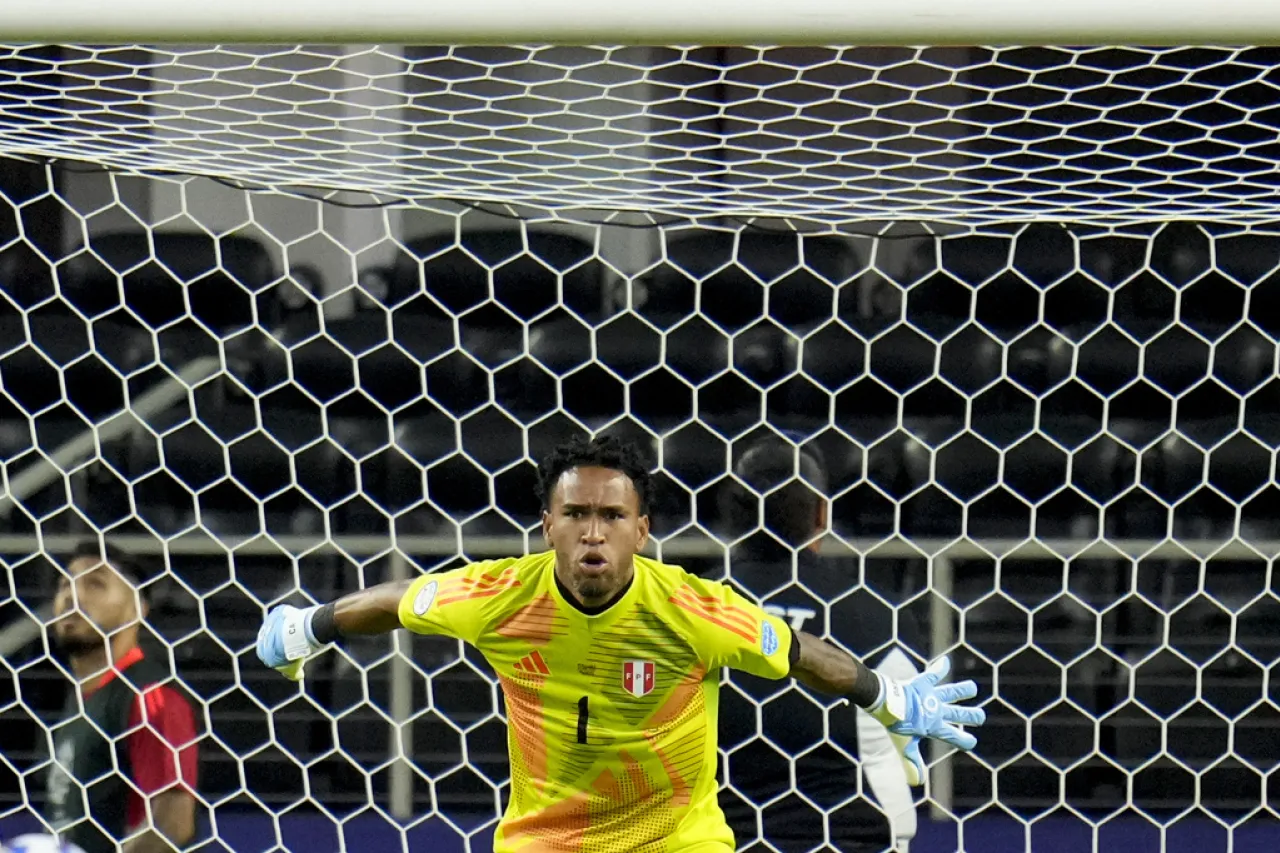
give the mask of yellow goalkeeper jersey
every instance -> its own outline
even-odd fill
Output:
[[[634,579],[624,595],[604,612],[589,616],[568,602],[554,578],[555,553],[550,552],[480,563],[415,580],[399,605],[400,623],[413,632],[457,637],[479,648],[496,672],[505,695],[509,726],[511,798],[495,837],[495,853],[640,853],[720,853],[733,848],[733,836],[716,801],[718,681],[721,668],[728,667],[775,679],[788,675],[791,637],[787,624],[720,583],[701,579],[677,567],[636,556]]]

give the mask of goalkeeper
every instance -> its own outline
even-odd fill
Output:
[[[728,852],[735,841],[716,800],[718,671],[725,666],[776,680],[790,676],[821,692],[846,697],[902,738],[902,755],[918,781],[925,773],[918,742],[928,736],[969,751],[977,740],[956,726],[982,724],[984,711],[952,704],[977,695],[974,683],[944,684],[949,664],[942,658],[911,682],[894,682],[811,634],[796,632],[726,586],[638,555],[649,533],[650,475],[636,450],[606,437],[559,446],[538,470],[547,552],[478,563],[409,581],[378,585],[316,608],[273,608],[258,635],[257,652],[265,664],[298,679],[306,660],[344,637],[382,633],[399,628],[460,638],[477,647],[494,668],[503,690],[510,722],[511,800],[495,836],[495,853],[524,850]]]

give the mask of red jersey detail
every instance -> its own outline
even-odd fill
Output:
[[[88,693],[92,693],[110,683],[123,671],[144,658],[144,653],[140,647],[135,646],[117,661],[115,661],[111,668],[101,676]]]
[[[125,741],[132,770],[132,782],[141,792],[129,790],[125,825],[131,830],[148,821],[143,795],[153,795],[177,785],[194,794],[197,780],[198,752],[194,714],[186,698],[174,688],[159,684],[146,685],[130,710]],[[141,648],[135,647],[117,661],[94,685],[93,691],[103,687],[131,666],[145,658]]]

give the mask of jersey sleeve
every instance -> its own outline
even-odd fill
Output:
[[[403,627],[415,633],[441,635],[461,639],[474,645],[490,620],[495,597],[520,584],[510,561],[485,561],[444,572],[425,575],[413,582],[399,603],[399,618]]]
[[[678,587],[669,599],[670,604],[682,611],[695,649],[708,669],[727,667],[771,679],[781,679],[790,673],[790,651],[794,636],[783,618],[766,613],[762,608],[724,583],[706,580],[690,575],[684,584]]]

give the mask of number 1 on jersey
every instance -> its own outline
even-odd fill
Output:
[[[588,696],[582,696],[578,703],[577,742],[580,744],[587,744],[588,711]]]

